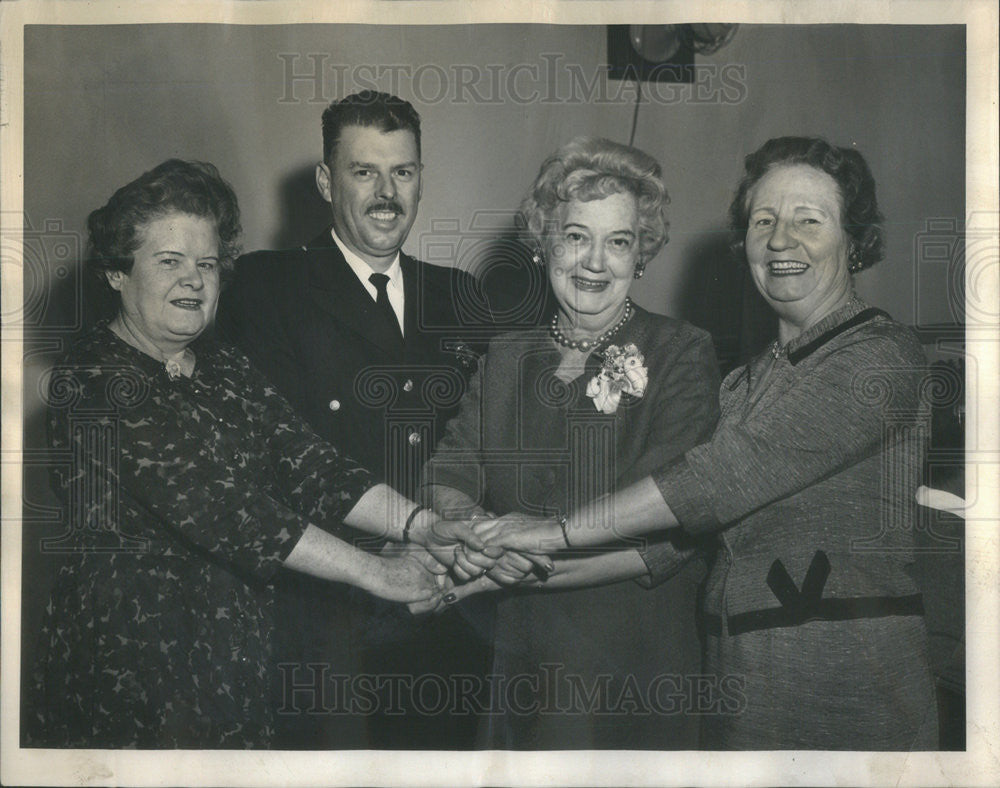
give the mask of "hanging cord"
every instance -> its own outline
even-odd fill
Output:
[[[637,122],[640,103],[642,98],[641,79],[637,76],[636,81],[636,99],[633,114],[631,131],[629,137],[628,146],[633,146],[637,128]]]

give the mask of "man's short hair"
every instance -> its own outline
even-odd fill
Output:
[[[342,129],[347,126],[373,127],[383,132],[406,130],[412,132],[415,137],[418,159],[420,155],[420,117],[410,103],[391,94],[369,90],[365,90],[331,103],[322,114],[323,162],[331,166]]]

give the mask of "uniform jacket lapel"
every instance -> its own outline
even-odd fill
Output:
[[[415,348],[421,339],[421,298],[420,273],[414,260],[401,253],[400,260],[403,280],[404,298],[404,345],[409,349]]]
[[[316,305],[332,314],[339,324],[365,341],[376,345],[385,355],[394,359],[400,357],[403,350],[397,335],[386,322],[368,291],[360,282],[327,231],[311,242],[306,248],[309,253],[309,295]],[[410,293],[405,290],[407,302],[405,314],[409,313]]]

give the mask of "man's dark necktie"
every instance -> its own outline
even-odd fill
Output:
[[[378,273],[374,273],[370,275],[369,280],[375,287],[377,291],[376,306],[387,321],[393,332],[401,343],[403,338],[398,319],[394,310],[389,300],[387,292],[387,285],[389,281],[389,277],[384,274]]]

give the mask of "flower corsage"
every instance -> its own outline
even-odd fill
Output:
[[[600,372],[590,380],[585,393],[594,401],[595,409],[606,414],[614,414],[618,408],[623,394],[636,398],[642,398],[648,381],[648,370],[644,363],[644,357],[633,342],[620,347],[615,345],[608,346],[604,353],[604,361]]]

